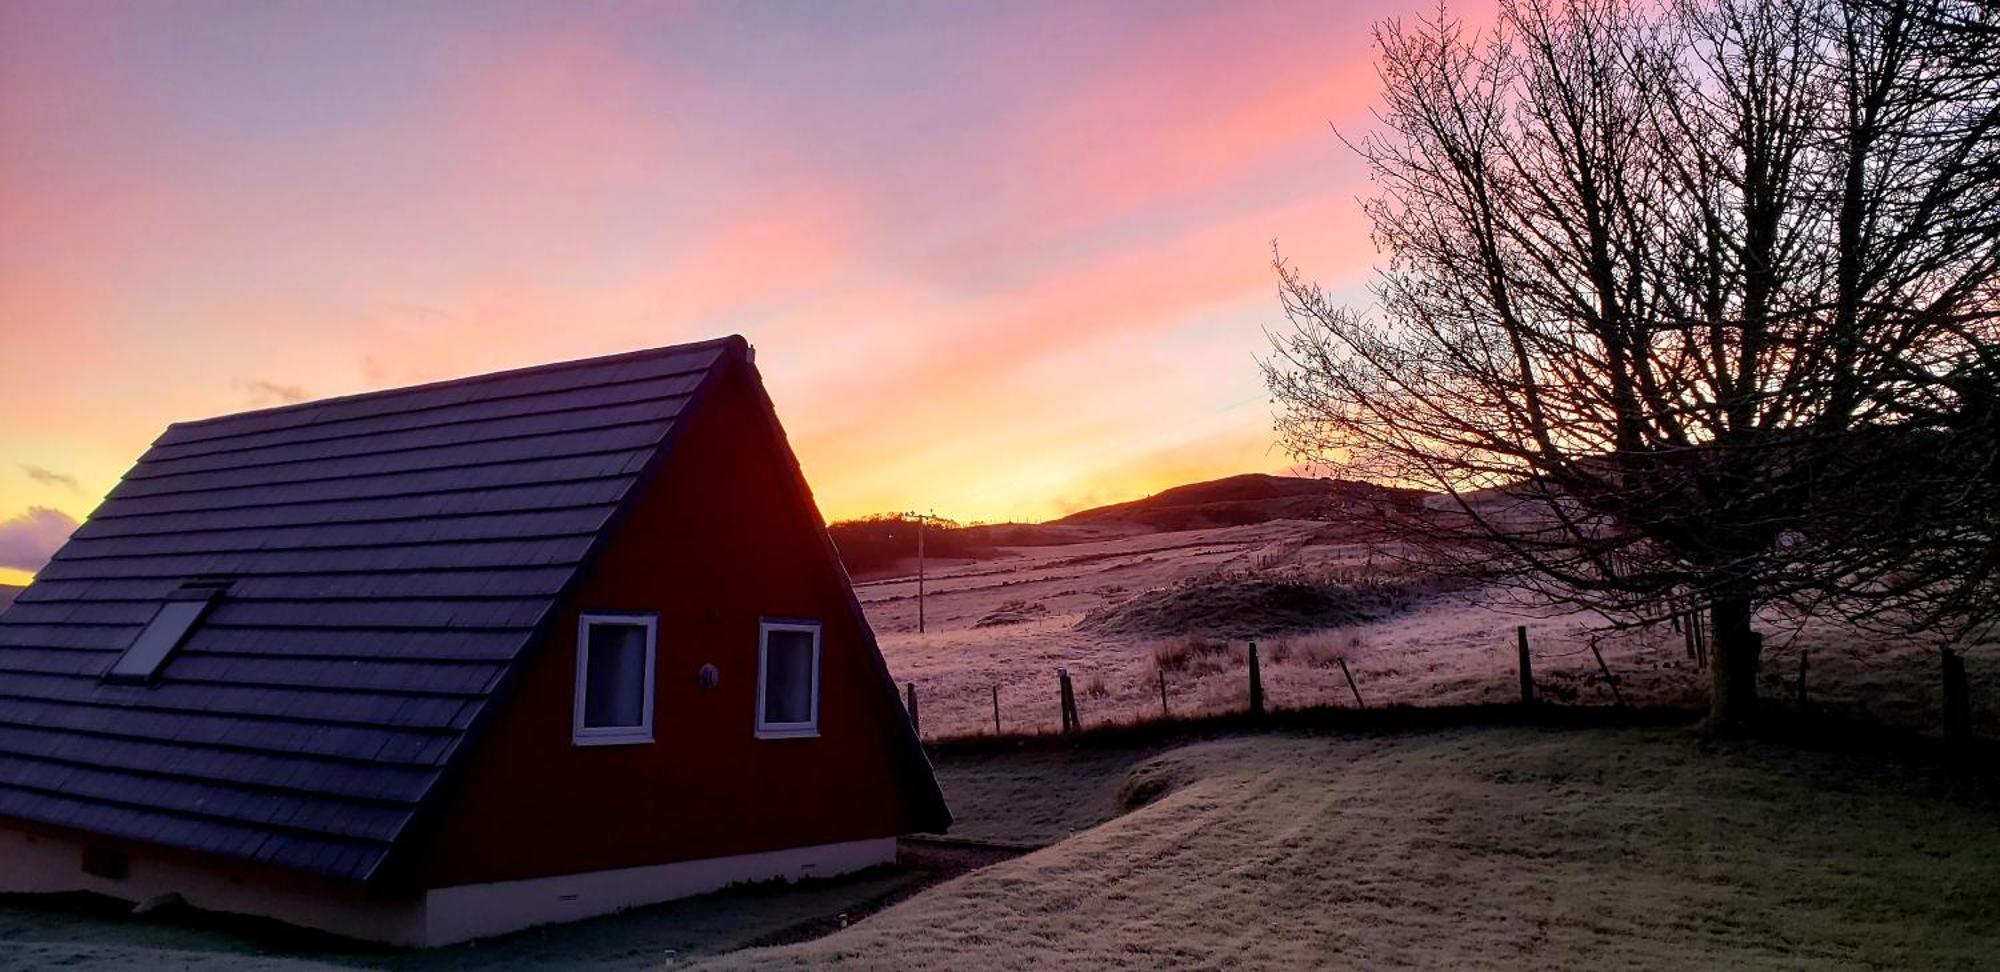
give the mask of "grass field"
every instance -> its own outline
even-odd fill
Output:
[[[1005,751],[944,756],[935,761],[936,773],[956,816],[950,837],[1020,846],[1044,847],[1090,829],[1125,812],[1125,787],[1132,771],[1169,747],[1160,744],[1129,747]]]
[[[1023,776],[1052,781],[1063,769],[1048,753],[1028,768],[991,759],[941,768],[954,791],[1010,794],[1006,816],[1061,820],[1069,793],[1120,791],[1151,803],[1038,852],[942,884],[844,931],[807,943],[727,954],[702,968],[1056,968],[1537,967],[1990,968],[2000,948],[1992,907],[2000,888],[2000,815],[1990,777],[1968,783],[1941,768],[1864,754],[1810,752],[1770,743],[1710,744],[1684,730],[1545,730],[1508,728],[1388,736],[1242,737],[1181,747],[1127,764],[1098,753],[1070,765],[1076,786],[1018,786]]]
[[[184,916],[138,920],[76,902],[0,901],[0,968],[158,969],[751,968],[1009,969],[1048,968],[1550,967],[1981,968],[2000,952],[1991,904],[2000,893],[2000,776],[1948,767],[1930,751],[1826,752],[1773,742],[1708,742],[1689,730],[1498,727],[1409,732],[1237,735],[1184,744],[952,752],[938,759],[939,778],[960,819],[955,835],[1043,849],[926,888],[935,875],[895,869],[794,888],[758,887],[442,950],[391,953]]]
[[[967,864],[935,860],[797,888],[757,887],[430,952],[392,952],[188,914],[132,919],[100,903],[0,899],[0,969],[493,968],[985,968],[1608,967],[1999,967],[2000,769],[1975,778],[1944,772],[1923,749],[1867,753],[1803,750],[1777,742],[1709,743],[1683,729],[1471,727],[1441,718],[1429,731],[1331,732],[1299,710],[1272,716],[1319,733],[1236,735],[1187,743],[1188,725],[1117,730],[1128,743],[989,740],[996,687],[1007,733],[1053,731],[1057,665],[1074,675],[1085,727],[1097,731],[1158,716],[1163,672],[1175,717],[1207,716],[1204,733],[1241,726],[1247,685],[1242,639],[1138,636],[1079,627],[1079,620],[1188,579],[1365,567],[1368,557],[1311,521],[1275,521],[1248,526],[1111,536],[941,565],[929,576],[927,632],[917,633],[913,578],[883,577],[857,585],[896,680],[918,684],[927,737],[958,736],[936,763],[961,838],[1043,849],[939,884]],[[1343,658],[1371,707],[1356,720],[1464,712],[1480,720],[1518,692],[1511,633],[1518,616],[1437,596],[1369,624],[1261,636],[1267,701],[1278,710],[1351,705]],[[1933,650],[1810,629],[1770,645],[1760,685],[1781,717],[1793,719],[1799,651],[1811,650],[1812,712],[1832,725],[1878,725],[1900,740],[1938,725]],[[1572,722],[1590,722],[1612,700],[1580,617],[1532,620],[1537,691]],[[1700,706],[1704,683],[1670,631],[1608,638],[1600,646],[1628,701],[1670,710]],[[1986,645],[1970,654],[1975,722],[1989,734],[2000,721],[2000,661]]]
[[[1146,635],[1094,629],[1083,623],[1094,612],[1119,609],[1152,591],[1215,578],[1253,579],[1321,571],[1369,572],[1374,555],[1321,522],[1279,520],[1244,526],[1111,537],[1070,544],[1007,548],[988,560],[936,563],[927,578],[925,632],[918,633],[915,575],[871,578],[855,585],[895,678],[917,686],[927,738],[992,733],[996,690],[1004,733],[1054,731],[1058,724],[1056,667],[1071,672],[1086,727],[1159,717],[1161,656],[1184,649],[1191,635]],[[1518,697],[1514,627],[1525,623],[1530,633],[1537,690],[1547,702],[1608,706],[1614,698],[1590,649],[1593,635],[1626,700],[1635,704],[1700,707],[1706,703],[1709,674],[1687,657],[1681,634],[1665,628],[1604,634],[1595,615],[1524,616],[1471,591],[1423,598],[1407,609],[1371,622],[1260,636],[1266,695],[1273,706],[1351,705],[1350,690],[1334,659],[1345,659],[1368,706],[1500,704]],[[1937,647],[1913,638],[1883,638],[1820,622],[1793,629],[1767,617],[1758,623],[1768,639],[1758,687],[1776,709],[1794,707],[1801,652],[1810,652],[1810,701],[1814,711],[1906,729],[1936,732],[1942,719]],[[1242,636],[1235,636],[1226,653],[1200,657],[1163,673],[1174,716],[1242,710],[1248,700]],[[2000,645],[1984,644],[1965,651],[1975,724],[1988,733],[2000,733]],[[1202,622],[1201,604],[1192,604],[1189,623]],[[1223,641],[1222,633],[1207,631],[1203,641]]]

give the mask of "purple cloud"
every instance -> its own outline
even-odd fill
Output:
[[[48,486],[59,486],[74,492],[82,492],[80,483],[74,476],[53,471],[42,467],[22,463],[20,468],[27,477],[37,483]]]
[[[243,386],[250,394],[253,404],[259,406],[290,404],[304,401],[308,397],[306,391],[300,386],[282,384],[259,379],[243,381]]]
[[[46,565],[50,557],[79,525],[78,521],[58,510],[42,507],[31,507],[25,512],[0,523],[0,566],[34,572]]]

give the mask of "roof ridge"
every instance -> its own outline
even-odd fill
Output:
[[[439,806],[438,794],[452,784],[466,757],[484,740],[497,712],[509,703],[533,653],[544,645],[557,615],[569,605],[583,578],[596,568],[607,545],[607,537],[615,533],[631,510],[645,494],[646,486],[670,463],[683,432],[738,368],[747,368],[748,380],[761,389],[761,378],[752,361],[747,340],[736,334],[715,342],[738,353],[722,355],[709,369],[661,438],[652,445],[646,461],[630,474],[629,484],[583,551],[576,557],[569,577],[546,601],[549,607],[529,631],[526,640],[487,688],[462,730],[452,737],[437,762],[440,771],[425,785],[411,816],[402,823],[392,837],[389,850],[373,861],[359,879],[365,884],[377,883],[384,873],[404,864],[397,855],[408,853],[410,835],[421,831],[428,823],[426,816]]]
[[[645,359],[717,347],[736,345],[747,348],[748,340],[738,333],[725,336],[680,344],[655,347],[521,367],[400,386],[339,395],[170,423],[153,444],[158,445],[172,430],[198,428],[218,423],[260,416],[280,415],[289,412],[301,412],[329,405],[481,383]]]

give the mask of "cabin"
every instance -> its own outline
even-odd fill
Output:
[[[417,946],[453,943],[756,881],[826,877],[893,861],[898,834],[944,831],[951,817],[758,374],[748,343],[730,338],[288,406],[169,426],[0,620],[0,892],[85,892],[265,917],[368,941]]]

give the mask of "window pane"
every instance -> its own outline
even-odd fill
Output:
[[[646,630],[645,626],[624,624],[590,624],[588,640],[584,724],[585,728],[636,727],[643,725]]]
[[[765,722],[769,724],[808,723],[813,720],[813,632],[771,629],[768,633],[765,663]]]
[[[185,600],[165,603],[128,649],[116,662],[109,673],[116,678],[147,679],[156,674],[171,652],[180,644],[207,606],[207,601]]]

